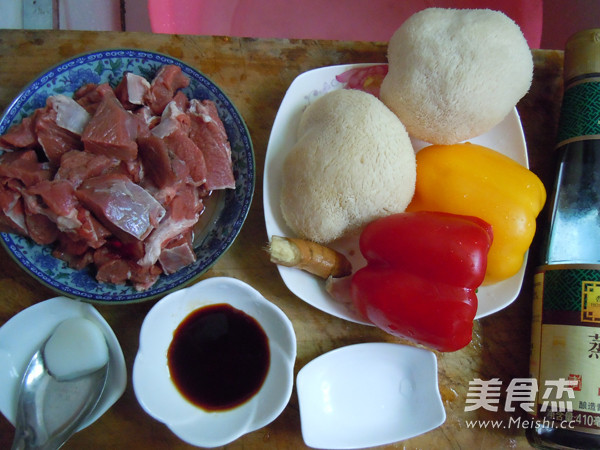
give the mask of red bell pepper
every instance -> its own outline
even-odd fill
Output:
[[[376,326],[393,335],[411,340],[441,351],[455,351],[468,345],[472,338],[473,321],[477,310],[476,290],[486,276],[487,254],[493,239],[491,226],[480,218],[445,213],[420,211],[416,212],[395,214],[375,220],[366,226],[360,237],[360,250],[368,264],[354,274],[351,281],[351,293],[352,299],[359,312]]]

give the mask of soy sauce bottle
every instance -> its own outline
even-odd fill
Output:
[[[551,201],[551,218],[543,249],[542,264],[534,274],[534,292],[530,370],[531,377],[537,380],[537,396],[527,434],[530,444],[538,448],[553,448],[600,449],[600,28],[580,31],[569,38],[565,50],[564,73],[564,94],[559,123],[557,142],[559,165]],[[572,389],[560,392],[561,380],[568,380]]]

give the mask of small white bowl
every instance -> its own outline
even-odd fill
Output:
[[[431,351],[393,343],[363,343],[340,348],[320,356],[310,362],[299,371],[296,385],[299,401],[302,435],[306,445],[316,448],[341,449],[359,448],[383,445],[407,439],[429,431],[441,425],[446,416],[438,386],[436,357]]]
[[[133,367],[133,386],[139,403],[148,414],[167,425],[178,437],[190,444],[203,447],[215,447],[225,445],[245,434],[265,426],[277,418],[289,401],[293,387],[293,369],[296,356],[296,339],[292,324],[282,311],[247,284],[234,278],[218,277],[204,280],[192,286],[170,294],[158,302],[148,313],[141,328],[139,349]],[[173,383],[168,368],[167,353],[177,327],[190,313],[205,306],[223,303],[228,304],[252,317],[261,325],[269,340],[270,364],[265,381],[256,395],[238,407],[223,411],[206,411],[186,400]]]
[[[58,324],[69,318],[80,317],[88,319],[98,326],[104,335],[109,349],[109,366],[106,386],[98,403],[90,415],[77,430],[81,430],[94,422],[116,402],[124,392],[127,381],[127,372],[123,352],[113,331],[105,320],[92,305],[64,297],[57,297],[36,304],[20,312],[7,321],[0,329],[0,398],[0,411],[14,425],[16,421],[17,402],[22,377],[32,356],[52,333]]]

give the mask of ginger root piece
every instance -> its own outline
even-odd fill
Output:
[[[268,249],[271,261],[277,264],[289,267],[293,267],[301,269],[325,279],[332,277],[343,277],[352,274],[352,266],[348,259],[342,254],[330,248],[309,240],[276,236],[272,236]]]

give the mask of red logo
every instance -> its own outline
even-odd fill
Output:
[[[576,381],[576,384],[573,385],[573,390],[576,391],[581,391],[582,385],[582,376],[578,374],[570,374],[568,379],[572,381]],[[600,395],[600,391],[599,389],[599,393]]]

